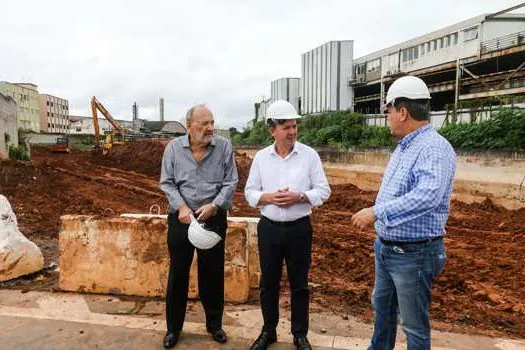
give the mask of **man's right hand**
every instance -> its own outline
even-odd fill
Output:
[[[287,208],[297,203],[299,203],[300,199],[300,193],[296,192],[290,192],[287,187],[282,189],[277,191],[278,192],[273,192],[265,193],[260,197],[259,204],[260,205],[274,204],[280,207]]]
[[[179,208],[179,213],[178,218],[180,222],[186,224],[190,224],[191,222],[191,215],[193,215],[192,211],[191,210],[187,205],[184,205]]]

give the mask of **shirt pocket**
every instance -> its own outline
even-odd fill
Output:
[[[413,176],[412,172],[414,164],[413,160],[401,160],[396,169],[391,183],[395,183],[397,188],[396,195],[403,195],[411,190],[411,184],[413,181]]]
[[[209,183],[221,183],[223,182],[224,174],[224,168],[218,165],[212,165],[203,169],[202,172],[203,178]]]

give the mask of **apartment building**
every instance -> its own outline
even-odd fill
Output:
[[[70,129],[69,114],[69,100],[47,94],[40,94],[38,98],[40,115],[40,129],[42,132],[55,133],[68,134]]]
[[[31,83],[12,83],[5,81],[0,81],[0,93],[7,97],[11,97],[15,102],[18,108],[17,115],[17,120],[18,128],[27,131],[40,132],[40,116],[38,104],[38,86]]]

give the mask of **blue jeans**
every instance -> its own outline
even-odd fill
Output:
[[[397,329],[397,319],[399,314],[402,328],[407,336],[407,350],[416,349],[420,350],[431,349],[430,342],[429,306],[431,301],[431,288],[433,283],[443,270],[446,260],[446,251],[442,240],[424,243],[396,245],[383,245],[378,238],[374,243],[375,259],[375,283],[371,301],[375,311],[375,318],[374,331],[369,350],[394,349]]]

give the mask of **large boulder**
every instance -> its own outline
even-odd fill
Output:
[[[9,202],[5,196],[0,195],[0,281],[5,281],[36,272],[43,269],[44,263],[43,254],[36,244],[29,240],[19,231],[16,216]]]

